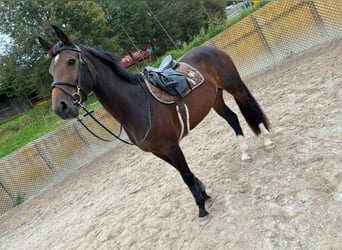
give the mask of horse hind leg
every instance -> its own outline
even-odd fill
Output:
[[[264,123],[260,123],[259,126],[259,128],[261,132],[261,136],[264,140],[264,145],[266,149],[272,149],[274,147],[274,143],[269,137],[270,132],[267,130],[263,124]]]
[[[224,118],[233,129],[237,137],[241,152],[241,157],[242,161],[245,161],[250,159],[251,158],[248,153],[248,146],[241,127],[239,122],[238,117],[224,102],[223,96],[222,89],[219,89],[217,95],[215,103],[213,107],[216,112],[223,118]]]
[[[270,124],[268,119],[259,105],[246,86],[242,81],[241,83],[242,87],[242,91],[237,92],[233,95],[236,102],[241,112],[245,118],[248,124],[252,130],[256,135],[261,135],[264,140],[264,146],[267,148],[272,148],[275,144],[269,139]]]

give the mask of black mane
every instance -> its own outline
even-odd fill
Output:
[[[116,57],[112,52],[104,51],[81,45],[82,49],[83,48],[92,55],[100,59],[100,60],[106,64],[121,78],[128,81],[133,84],[137,84],[139,81],[143,81],[143,78],[141,74],[135,74],[131,73],[119,65],[116,59],[114,58]]]

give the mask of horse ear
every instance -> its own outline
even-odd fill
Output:
[[[44,38],[38,37],[38,40],[42,48],[47,52],[51,51],[50,50],[53,46],[53,45],[43,39]]]
[[[64,45],[69,46],[73,44],[71,40],[68,37],[60,28],[54,25],[52,25],[52,26],[54,30],[56,35]]]

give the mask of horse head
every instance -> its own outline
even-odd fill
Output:
[[[94,67],[85,60],[82,53],[82,48],[71,40],[61,29],[56,26],[52,26],[59,41],[57,44],[53,45],[42,38],[38,37],[39,42],[41,46],[48,54],[48,58],[52,58],[49,71],[53,78],[53,81],[51,85],[52,89],[52,108],[55,113],[63,119],[74,118],[78,116],[79,112],[79,108],[86,99],[88,95],[93,89],[96,81],[94,75]]]

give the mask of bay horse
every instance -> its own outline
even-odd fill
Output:
[[[77,118],[81,104],[92,90],[103,107],[122,125],[131,142],[145,152],[150,152],[170,164],[178,170],[183,180],[190,190],[199,209],[199,217],[206,217],[208,213],[204,203],[211,198],[206,192],[203,184],[190,169],[179,144],[181,127],[175,104],[164,104],[155,99],[146,89],[144,78],[141,73],[131,73],[122,67],[115,61],[112,53],[77,44],[72,41],[59,27],[53,26],[54,31],[59,41],[55,46],[38,36],[39,43],[52,59],[49,70],[53,77],[52,90],[52,109],[61,119]],[[269,121],[257,102],[241,79],[232,59],[224,52],[214,47],[206,46],[200,46],[189,51],[179,60],[196,68],[204,77],[204,83],[183,98],[188,109],[190,130],[196,127],[206,116],[212,108],[234,129],[236,135],[239,139],[243,158],[248,158],[246,141],[237,116],[225,103],[223,97],[223,89],[232,95],[251,129],[256,135],[270,130]],[[271,144],[269,138],[265,144]]]

